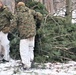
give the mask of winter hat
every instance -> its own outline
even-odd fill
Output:
[[[19,2],[17,5],[18,7],[21,6],[25,6],[25,3],[23,2]]]

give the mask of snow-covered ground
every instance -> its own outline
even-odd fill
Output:
[[[0,63],[0,75],[76,75],[76,62],[72,61],[70,61],[66,63],[58,63],[60,62],[52,63],[46,63],[42,64],[41,62],[41,64],[35,63],[34,65],[36,66],[37,64],[37,67],[32,68],[28,70],[23,70],[22,66],[21,65],[21,61],[19,60],[10,60],[10,62],[2,63]]]

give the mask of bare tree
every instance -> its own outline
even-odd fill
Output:
[[[66,0],[66,11],[65,15],[67,19],[67,22],[70,23],[71,23],[72,17],[72,0]]]
[[[0,0],[4,3],[3,4],[7,6],[12,13],[14,13],[15,7],[15,0]]]

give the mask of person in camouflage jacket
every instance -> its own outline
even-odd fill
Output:
[[[0,2],[0,60],[3,60],[9,61],[10,58],[9,53],[10,49],[9,51],[9,43],[10,41],[8,39],[8,33],[10,29],[10,20],[11,20],[13,16],[11,12],[9,11],[7,7],[3,5],[1,1]],[[2,58],[3,59],[1,59],[1,58]]]
[[[33,52],[34,48],[34,43],[36,32],[36,27],[35,23],[36,25],[35,20],[36,19],[42,20],[42,14],[33,10],[32,10],[25,6],[25,3],[21,2],[20,1],[17,5],[17,24],[20,35],[20,54],[22,62],[24,65],[23,67],[26,69],[30,68],[31,67],[31,63],[34,59],[34,50]]]

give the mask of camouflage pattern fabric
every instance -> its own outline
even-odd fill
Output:
[[[12,20],[11,19],[10,29],[10,33],[14,33],[16,29],[17,30],[18,30],[17,27],[17,17],[14,13]]]
[[[18,25],[17,23],[20,34],[20,38],[23,39],[32,37],[36,35],[36,26],[35,23],[36,25],[34,17],[39,18],[41,21],[42,15],[43,14],[38,13],[33,10],[32,10],[25,6],[21,6],[17,8],[17,19]]]
[[[3,33],[8,33],[10,28],[10,21],[13,17],[12,13],[9,11],[7,7],[2,7],[4,8],[0,9],[0,31],[5,32]]]

